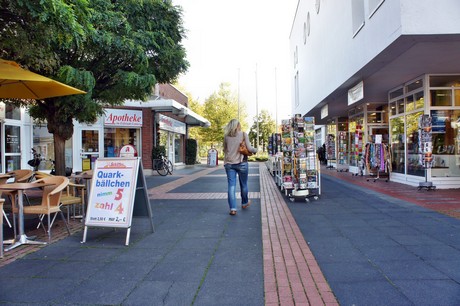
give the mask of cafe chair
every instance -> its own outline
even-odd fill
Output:
[[[76,216],[75,211],[75,205],[85,205],[85,185],[81,184],[77,184],[69,180],[69,183],[65,190],[63,190],[61,198],[61,205],[67,207],[67,217],[68,223],[70,220],[70,207],[73,211],[74,220]],[[53,176],[53,175],[45,172],[35,171],[35,179],[39,180],[43,178]],[[40,227],[41,223],[40,222],[36,228]],[[40,216],[40,220],[42,220],[44,216]],[[50,222],[54,223],[54,219]]]
[[[41,179],[41,178],[53,176],[54,175],[52,175],[48,173],[39,171],[35,171],[34,174],[34,178],[37,180]]]
[[[5,173],[14,177],[14,182],[17,183],[23,183],[30,182],[32,179],[34,175],[34,173],[32,170],[26,169],[21,169],[12,171]]]
[[[3,258],[3,217],[0,217],[0,258]],[[2,198],[0,198],[0,208],[3,212],[3,205],[5,200]]]
[[[11,228],[12,226],[3,208],[3,204],[5,200],[1,198],[2,194],[2,190],[0,190],[0,200],[2,203],[2,209],[1,209],[3,217],[2,215],[0,218],[3,220],[4,217],[9,227]],[[10,178],[6,177],[3,177],[1,178],[0,179],[0,184],[6,184],[8,179]]]
[[[70,221],[70,207],[73,211],[73,218],[75,219],[76,216],[75,211],[77,205],[81,206],[82,211],[84,210],[85,200],[85,185],[81,184],[77,184],[70,181],[65,190],[63,190],[60,202],[61,202],[61,205],[67,207],[67,213],[68,221]]]
[[[34,175],[34,171],[27,169],[21,169],[17,170],[11,171],[5,174],[10,175],[14,179],[14,183],[25,183],[29,182],[33,179]],[[12,197],[17,195],[17,191],[4,191],[4,194],[12,198]],[[28,197],[24,192],[24,197],[30,206],[30,202]]]
[[[56,215],[59,213],[66,227],[68,233],[70,236],[70,231],[65,217],[60,208],[61,204],[61,200],[62,192],[67,187],[69,183],[69,178],[62,176],[50,176],[37,180],[31,183],[49,183],[53,185],[43,187],[43,193],[40,205],[36,205],[24,206],[23,210],[25,215],[46,215],[48,219],[48,231],[47,229],[48,237],[48,241],[51,242],[51,228],[53,224],[51,220],[51,213]],[[15,203],[13,212],[17,213],[18,209]],[[44,226],[42,222],[43,228]]]

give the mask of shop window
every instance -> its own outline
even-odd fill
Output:
[[[415,81],[406,85],[406,92],[409,93],[413,91],[418,89],[422,89],[423,87],[423,80],[421,79],[419,79]]]
[[[10,103],[5,103],[5,117],[6,119],[21,120],[21,109]]]
[[[424,109],[425,105],[424,99],[424,95],[423,92],[419,92],[414,94],[415,105],[415,109]]]
[[[407,146],[408,158],[407,163],[407,174],[410,175],[424,176],[425,173],[423,165],[420,162],[420,152],[419,147],[420,143],[419,138],[419,119],[423,114],[423,112],[415,112],[417,113],[408,114],[406,117],[406,124]]]
[[[82,147],[84,152],[98,152],[99,131],[97,130],[82,130]]]
[[[50,170],[54,168],[53,162],[54,160],[54,139],[53,134],[49,133],[46,125],[34,124],[33,131],[33,147],[38,154],[40,154],[41,160],[39,167],[38,166],[39,171]],[[73,167],[73,157],[72,142],[72,138],[65,141],[65,167]]]
[[[397,114],[396,102],[391,102],[389,107],[390,111],[390,115],[392,116]]]
[[[20,143],[21,145],[20,132],[20,126],[5,125],[5,136],[4,140],[5,152],[5,156],[6,170],[7,172],[22,168],[21,167],[21,150]]]
[[[140,150],[139,145],[139,129],[117,128],[104,128],[104,157],[118,157],[120,148],[124,146],[129,144],[135,147],[139,155]]]
[[[406,108],[406,112],[410,112],[414,110],[415,110],[415,104],[413,95],[410,95],[405,98]]]
[[[460,106],[460,90],[455,90],[454,93],[454,105],[456,106]]]
[[[392,100],[393,100],[404,95],[404,91],[402,87],[400,88],[399,88],[390,92],[389,95],[389,99]]]
[[[439,175],[446,176],[460,176],[460,136],[459,132],[460,126],[460,109],[455,110],[432,110],[430,114],[432,118],[432,136],[434,160],[433,165],[433,175],[435,176]]]
[[[349,146],[350,150],[349,159],[349,166],[358,166],[358,162],[361,160],[363,151],[363,130],[362,132],[364,121],[364,115],[360,115],[349,119]]]
[[[405,174],[405,145],[404,122],[404,116],[399,116],[390,120],[391,138],[392,162],[392,172],[400,173]]]
[[[452,90],[448,89],[440,89],[436,90],[432,90],[430,91],[431,99],[431,106],[452,106]]]
[[[177,163],[183,162],[183,136],[179,134],[175,134],[174,144],[174,151],[175,157],[174,162]]]
[[[404,100],[405,99],[401,99],[396,102],[397,108],[397,113],[399,114],[403,114],[405,110],[404,105],[405,105]]]
[[[441,76],[430,76],[430,87],[460,87],[460,75],[443,75]]]

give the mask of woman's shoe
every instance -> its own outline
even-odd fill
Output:
[[[251,204],[251,200],[249,200],[248,203],[247,203],[243,205],[242,204],[242,209],[247,209]]]
[[[237,214],[237,211],[235,210],[231,210],[229,214],[232,215],[232,216]]]

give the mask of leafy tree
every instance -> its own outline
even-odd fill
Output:
[[[219,149],[222,145],[224,136],[223,133],[223,129],[230,120],[238,117],[238,102],[237,95],[231,91],[230,84],[228,83],[220,83],[219,90],[206,99],[202,108],[202,116],[209,120],[211,124],[211,127],[206,129],[201,129],[199,132],[204,142],[209,145],[213,145]],[[240,107],[240,122],[243,130],[247,130],[246,116],[244,110],[244,108]]]
[[[262,147],[263,151],[266,151],[266,147],[268,143],[269,136],[276,131],[276,125],[275,121],[271,116],[268,110],[263,109],[258,116],[254,117],[254,122],[251,128],[249,135],[250,140],[253,144],[257,145],[257,121],[259,124],[259,143]]]
[[[48,131],[54,135],[56,168],[56,174],[64,174],[64,142],[73,135],[73,118],[82,123],[93,123],[103,112],[103,108],[112,105],[121,105],[125,99],[147,100],[155,83],[166,83],[174,81],[179,74],[185,72],[188,67],[181,41],[185,36],[182,24],[182,13],[180,8],[172,5],[171,0],[128,0],[122,1],[100,0],[48,0],[36,1],[14,0],[0,0],[1,5],[0,14],[4,29],[0,38],[2,57],[17,61],[31,70],[88,92],[87,94],[56,98],[33,102],[29,109],[31,116],[39,120],[47,122]],[[15,101],[20,104],[25,101]]]

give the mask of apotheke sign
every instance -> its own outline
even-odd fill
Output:
[[[124,126],[142,127],[143,118],[142,117],[142,111],[131,110],[123,109],[105,109],[106,113],[104,117],[104,125],[109,126]]]

